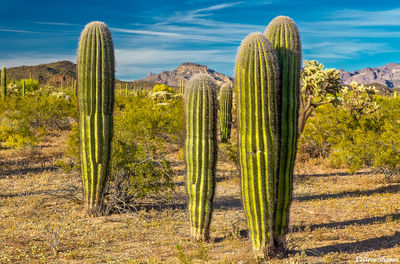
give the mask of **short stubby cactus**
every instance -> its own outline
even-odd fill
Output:
[[[226,83],[221,87],[219,95],[220,115],[220,130],[221,142],[226,142],[230,139],[232,122],[232,89],[230,84]]]
[[[272,236],[272,227],[274,208],[275,177],[277,173],[279,153],[278,134],[279,126],[278,122],[279,78],[279,71],[276,53],[268,39],[260,33],[252,33],[242,41],[236,60],[234,85],[237,105],[239,148],[241,171],[241,186],[243,202],[251,239],[256,256],[263,258],[273,255],[274,247]]]
[[[0,82],[1,90],[1,95],[2,99],[5,99],[6,97],[7,92],[6,73],[6,68],[7,67],[3,66],[1,72],[1,84]]]
[[[286,248],[285,236],[288,231],[289,215],[289,211],[292,198],[293,182],[293,172],[296,155],[298,136],[298,120],[300,104],[300,88],[301,66],[301,45],[299,32],[296,25],[293,20],[288,17],[280,16],[272,20],[266,29],[265,34],[272,44],[276,52],[279,63],[281,92],[279,96],[281,102],[279,103],[280,143],[279,174],[277,175],[276,208],[274,231],[274,237],[276,245],[282,249]]]
[[[216,171],[217,149],[216,124],[217,120],[217,107],[216,88],[211,79],[207,74],[197,74],[192,77],[188,86],[185,91],[185,95],[184,99],[185,105],[186,136],[185,147],[186,173],[186,186],[189,199],[189,210],[192,236],[197,240],[209,240],[209,229],[213,207],[213,199],[215,191],[215,177]]]
[[[113,131],[114,77],[115,68],[113,43],[110,32],[105,24],[101,22],[90,22],[82,31],[79,43],[77,69],[78,67],[78,95],[79,117],[80,147],[81,168],[83,180],[86,212],[90,215],[94,216],[103,214],[103,210],[104,190],[110,170],[110,162],[111,142]]]

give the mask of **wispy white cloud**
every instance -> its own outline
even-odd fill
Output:
[[[173,38],[179,37],[183,37],[183,35],[181,34],[170,32],[165,32],[146,30],[135,30],[119,28],[110,28],[110,30],[117,32],[128,33],[133,34],[152,35],[166,37],[175,37]]]
[[[80,26],[82,25],[69,23],[61,22],[48,22],[36,21],[38,22],[33,22],[34,24],[47,25],[62,26]]]
[[[23,33],[36,33],[38,32],[26,30],[15,29],[1,28],[0,27],[0,32],[8,32]]]
[[[76,61],[76,55],[68,54],[42,54],[22,53],[16,54],[8,54],[7,57],[3,56],[0,60],[0,65],[8,68],[12,67],[25,66],[32,66],[34,65],[50,63],[63,60],[68,60],[74,62]]]
[[[350,41],[326,42],[322,42],[313,44],[309,44],[303,47],[305,57],[309,58],[328,59],[345,59],[349,60],[354,59],[360,56],[370,54],[377,54],[397,51],[385,43],[374,43],[360,42],[349,40]]]
[[[223,9],[231,7],[243,3],[241,2],[234,2],[232,3],[228,3],[215,5],[204,8],[202,8],[195,10],[191,11],[190,13],[194,14],[198,14],[203,12],[206,11],[211,11]]]

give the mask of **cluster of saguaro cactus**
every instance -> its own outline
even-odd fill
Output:
[[[264,35],[257,33],[251,34],[244,39],[238,52],[235,70],[235,86],[237,90],[237,101],[239,145],[241,168],[243,202],[250,231],[250,235],[256,255],[264,258],[278,254],[285,250],[285,235],[288,229],[289,209],[292,197],[293,175],[293,170],[297,141],[297,131],[300,89],[301,49],[299,33],[295,24],[290,18],[280,16],[271,21]]]
[[[191,78],[190,82],[186,90],[184,99],[185,105],[186,135],[185,148],[186,170],[186,185],[189,198],[189,210],[192,236],[198,240],[208,240],[209,236],[209,229],[213,207],[213,200],[215,189],[215,174],[217,155],[216,123],[217,115],[217,107],[216,88],[211,79],[207,74],[197,74]]]
[[[6,68],[7,67],[3,66],[1,72],[1,81],[0,85],[1,87],[1,95],[2,99],[6,99],[7,89],[6,85],[7,87],[6,72]]]
[[[113,131],[114,79],[114,75],[115,69],[113,44],[110,32],[105,24],[101,22],[90,22],[82,31],[79,43],[77,69],[78,67],[78,93],[80,144],[80,153],[86,211],[90,215],[101,215],[103,212],[103,202],[104,190],[108,176],[110,172],[110,162],[111,142]]]
[[[219,95],[220,115],[220,128],[221,142],[227,142],[230,138],[232,122],[232,89],[231,84],[227,83],[226,83],[221,87]]]
[[[272,44],[276,52],[278,58],[280,73],[280,97],[281,101],[279,105],[280,124],[279,145],[280,143],[279,169],[277,177],[277,184],[276,196],[277,202],[275,211],[274,230],[274,240],[278,247],[282,248],[286,248],[285,236],[288,230],[289,216],[289,211],[292,198],[293,180],[293,172],[296,155],[298,135],[298,119],[300,104],[301,51],[301,45],[299,32],[296,25],[293,20],[285,16],[279,16],[272,20],[266,29],[265,34]]]
[[[276,54],[267,38],[260,33],[254,33],[247,36],[242,42],[237,55],[235,70],[235,85],[237,100],[238,130],[239,140],[239,151],[241,167],[241,184],[243,203],[250,232],[250,238],[257,256],[261,257],[273,250],[272,227],[272,220],[274,213],[275,177],[277,173],[279,153],[278,139],[278,127],[279,73]]]

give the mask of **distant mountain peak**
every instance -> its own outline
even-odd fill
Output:
[[[171,71],[164,71],[160,73],[151,76],[147,76],[147,77],[139,81],[146,81],[150,82],[161,83],[176,87],[180,85],[180,80],[184,80],[186,82],[196,73],[205,73],[209,74],[216,84],[220,86],[224,83],[232,81],[232,79],[228,76],[210,69],[207,66],[189,62],[184,62],[175,69]]]
[[[349,85],[353,80],[361,84],[372,84],[374,83],[383,85],[389,88],[396,88],[400,87],[400,63],[390,63],[388,64],[377,68],[371,67],[367,67],[360,70],[351,71],[346,71],[339,69],[343,84]]]

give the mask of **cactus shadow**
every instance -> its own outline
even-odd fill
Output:
[[[52,166],[42,166],[40,167],[22,168],[12,169],[0,170],[0,179],[4,178],[8,176],[26,176],[26,174],[31,173],[39,173],[47,171],[49,172],[53,172],[58,170],[59,168]]]
[[[229,196],[224,196],[222,197],[218,197],[215,199],[214,200],[213,205],[214,209],[227,210],[232,209],[236,209],[240,210],[244,207],[242,205],[242,201],[240,198]]]
[[[321,194],[304,196],[294,197],[294,200],[301,201],[320,200],[324,200],[334,198],[332,199],[338,198],[351,197],[364,196],[368,196],[376,194],[389,193],[396,193],[400,192],[400,184],[397,184],[393,185],[383,186],[376,189],[369,190],[351,191],[347,191],[338,193],[328,194]]]
[[[350,220],[338,222],[325,223],[309,225],[308,226],[304,225],[293,226],[294,233],[295,232],[304,231],[307,227],[311,231],[312,231],[319,228],[326,228],[339,229],[347,227],[345,226],[360,225],[370,225],[375,223],[376,222],[380,222],[385,221],[388,219],[396,220],[400,220],[400,214],[391,214],[383,216],[366,218]]]
[[[325,177],[342,176],[347,176],[362,175],[366,175],[373,174],[373,172],[371,171],[367,172],[357,172],[353,173],[343,172],[323,173],[319,174],[296,174],[296,177]]]
[[[368,239],[360,241],[355,242],[351,242],[319,247],[305,249],[306,256],[319,256],[331,253],[352,253],[357,252],[359,253],[392,248],[400,244],[400,233],[396,232],[394,235]]]

